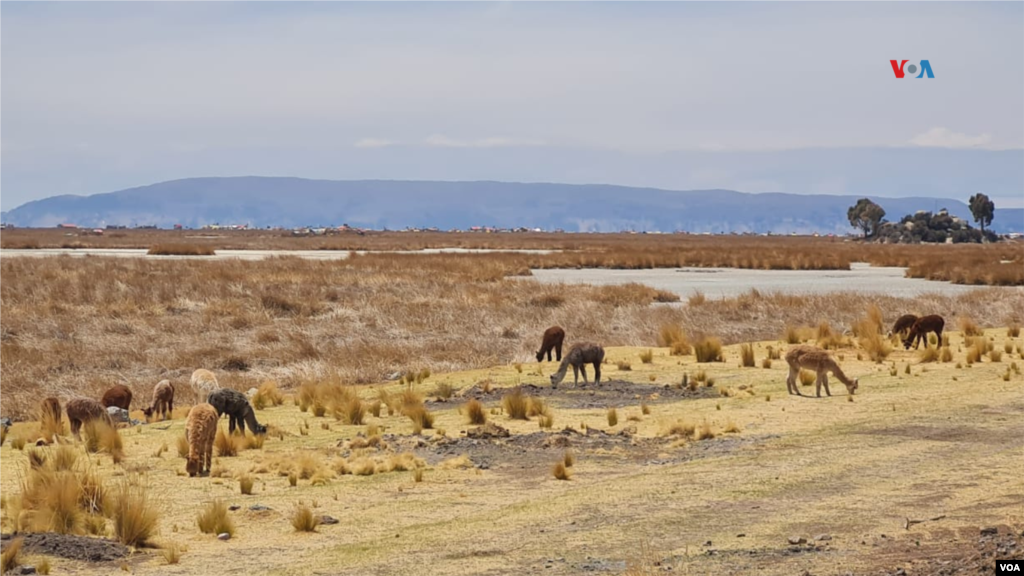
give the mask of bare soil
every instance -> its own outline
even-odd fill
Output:
[[[67,534],[47,533],[28,533],[16,536],[24,539],[22,551],[32,554],[54,556],[67,559],[96,563],[118,561],[129,555],[129,548],[117,542],[108,539]],[[3,534],[0,538],[4,549],[16,537],[12,534]]]

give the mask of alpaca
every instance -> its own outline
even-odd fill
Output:
[[[849,380],[826,350],[807,345],[799,345],[790,348],[785,357],[790,369],[787,379],[787,389],[790,394],[802,395],[799,390],[797,379],[801,368],[806,368],[815,371],[817,375],[816,382],[816,396],[819,397],[823,384],[827,395],[832,396],[828,384],[827,372],[832,372],[846,387],[850,395],[854,394],[859,385],[859,379]]]
[[[80,428],[87,422],[99,419],[104,420],[108,425],[114,426],[109,415],[103,405],[93,399],[85,398],[76,398],[69,401],[66,406],[66,411],[70,424],[71,431],[74,436],[80,437],[79,432]]]
[[[48,397],[43,400],[40,407],[40,419],[41,421],[50,416],[55,423],[55,424],[60,425],[62,421],[62,411],[60,403],[58,399],[54,397]]]
[[[185,432],[189,447],[186,471],[190,477],[209,475],[212,459],[212,452],[217,430],[218,415],[214,407],[206,403],[193,406],[187,416]]]
[[[130,389],[123,385],[117,384],[108,389],[102,396],[101,403],[105,408],[113,406],[123,409],[128,410],[132,400],[133,395]]]
[[[252,434],[266,434],[266,427],[258,423],[253,410],[245,394],[230,388],[220,388],[209,395],[206,401],[216,409],[218,418],[227,412],[229,416],[229,432],[234,433],[236,425],[243,435],[247,424]]]
[[[154,387],[153,401],[152,405],[144,410],[145,418],[151,418],[155,412],[159,412],[161,419],[166,419],[173,411],[173,402],[175,389],[173,384],[168,380],[162,380]]]
[[[907,314],[902,316],[896,321],[888,335],[890,337],[895,334],[900,336],[902,338],[905,332],[909,331],[915,322],[919,319],[918,316],[911,314]]]
[[[565,377],[568,368],[571,364],[574,371],[574,387],[578,382],[579,372],[582,372],[584,383],[587,383],[585,364],[593,364],[595,371],[595,384],[600,383],[601,365],[604,359],[604,348],[597,344],[585,342],[573,344],[560,364],[558,371],[550,376],[552,387],[556,387]]]
[[[212,392],[220,388],[220,386],[214,373],[205,369],[197,369],[192,373],[190,381],[191,387],[196,395],[197,401],[202,402]]]
[[[549,328],[544,332],[541,347],[536,356],[538,362],[542,362],[546,353],[548,362],[552,360],[551,355],[552,348],[556,354],[556,361],[562,362],[562,347],[565,335],[564,330],[558,326],[554,326]]]
[[[937,347],[941,347],[942,343],[942,333],[944,326],[944,320],[941,316],[935,315],[930,315],[919,318],[913,325],[904,341],[905,349],[909,350],[912,344],[915,350],[918,349],[919,343],[923,340],[927,349],[928,344],[927,333],[934,332],[937,337]]]

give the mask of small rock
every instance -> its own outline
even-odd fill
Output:
[[[831,535],[827,534],[820,534],[822,535],[818,535],[815,539],[817,541],[828,541],[832,540],[832,539]]]
[[[106,409],[108,414],[114,423],[126,423],[130,421],[129,413],[128,410],[120,408],[116,406],[110,406]]]
[[[744,534],[746,533],[740,533],[735,537],[740,538],[747,536]]]
[[[228,508],[229,511],[235,511],[240,509],[242,507],[239,505],[230,505]]]
[[[0,427],[3,427],[8,428],[12,426],[12,422],[10,418],[6,417],[2,417],[4,418],[0,418]]]
[[[320,518],[320,523],[325,525],[329,525],[338,524],[339,520],[331,516],[327,515],[322,515]]]
[[[222,541],[226,541],[231,539],[231,534],[226,532],[224,533],[218,534],[217,538]]]
[[[24,565],[19,567],[19,573],[23,575],[36,574],[37,572],[36,567],[28,565]]]
[[[260,504],[258,504],[250,506],[249,510],[252,511],[267,511],[272,509],[268,507]]]
[[[996,527],[987,527],[982,529],[981,529],[980,533],[982,534],[980,535],[994,535],[998,534],[998,528]]]
[[[499,425],[492,423],[487,423],[487,424],[468,430],[467,431],[467,436],[471,438],[487,439],[492,438],[506,438],[510,436],[509,430]]]
[[[906,573],[905,569],[901,568],[900,568],[896,570],[895,575],[896,576],[904,576],[907,574]]]
[[[789,544],[794,545],[798,545],[806,543],[806,539],[802,537],[792,536],[788,538],[788,540]]]
[[[709,540],[704,543],[704,546],[709,547],[713,545],[711,540]]]

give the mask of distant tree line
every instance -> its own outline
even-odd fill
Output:
[[[919,211],[912,215],[906,215],[897,223],[885,221],[885,209],[867,198],[863,198],[848,209],[848,218],[851,225],[863,232],[865,239],[891,243],[944,243],[948,241],[955,243],[981,242],[985,241],[996,242],[999,236],[984,228],[991,223],[994,216],[994,203],[984,194],[979,193],[970,197],[969,204],[975,222],[979,224],[980,230],[974,228],[966,221],[955,216],[950,216],[945,208],[934,214],[928,211]]]

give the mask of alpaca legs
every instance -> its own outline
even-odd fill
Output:
[[[600,382],[601,372],[600,365],[599,361],[594,363],[595,377],[595,384],[599,383]]]
[[[585,364],[581,365],[579,369],[582,374],[583,379],[585,384],[587,384],[588,383]]]
[[[821,378],[822,384],[823,384],[827,395],[831,397],[831,393],[829,387],[827,373],[823,371],[821,374]]]
[[[555,347],[556,357],[557,361],[561,363],[562,357],[562,345],[558,343]],[[552,360],[551,359],[549,351],[548,361]]]
[[[574,373],[574,387],[579,384],[578,383],[579,369],[578,367],[574,365],[573,367]]]

